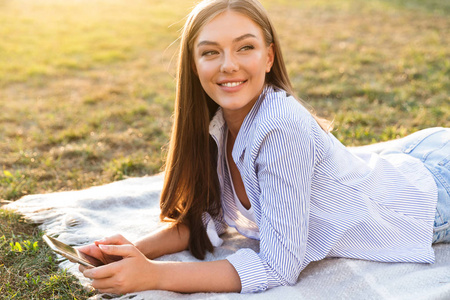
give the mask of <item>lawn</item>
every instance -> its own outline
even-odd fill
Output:
[[[49,0],[0,0],[0,179],[0,199],[13,201],[25,195],[80,189],[134,176],[152,175],[161,171],[171,126],[175,81],[177,38],[185,16],[193,5],[193,1],[157,0],[85,0],[71,1]],[[359,0],[267,0],[262,1],[270,13],[280,36],[287,67],[298,96],[310,104],[319,115],[335,120],[334,134],[346,145],[361,145],[400,137],[426,127],[450,125],[450,4],[445,1]],[[0,296],[9,299],[73,298],[82,299],[90,295],[77,286],[73,278],[58,270],[47,248],[41,243],[39,230],[13,214],[0,211]]]

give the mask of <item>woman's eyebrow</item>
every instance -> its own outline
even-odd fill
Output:
[[[233,40],[234,43],[241,41],[248,38],[255,38],[257,37],[253,34],[249,33],[242,35],[234,39]],[[205,41],[201,41],[197,44],[197,48],[198,47],[205,45],[212,45],[216,46],[220,44],[218,43],[213,41],[203,40]]]
[[[248,33],[246,34],[245,34],[241,36],[234,39],[233,42],[238,42],[248,38],[256,38],[256,36],[254,34]]]

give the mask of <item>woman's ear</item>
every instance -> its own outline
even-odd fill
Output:
[[[275,57],[274,50],[274,45],[275,44],[271,43],[268,48],[268,52],[266,68],[266,73],[269,73],[273,65],[274,61],[274,55]]]

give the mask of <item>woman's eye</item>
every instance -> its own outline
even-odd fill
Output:
[[[211,51],[206,51],[202,52],[202,54],[200,55],[205,56],[211,56],[217,54],[217,51],[215,51],[209,50]]]
[[[254,46],[250,45],[247,45],[242,47],[238,50],[241,51],[245,51],[249,50],[254,49]]]

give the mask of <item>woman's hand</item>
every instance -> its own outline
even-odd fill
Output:
[[[106,264],[117,261],[123,258],[120,256],[114,256],[108,255],[101,251],[98,246],[101,244],[106,245],[118,245],[133,244],[121,235],[115,235],[113,236],[104,238],[93,243],[85,246],[78,247],[77,250],[95,258]],[[80,271],[82,272],[86,268],[80,265]]]
[[[148,259],[132,244],[114,245],[106,245],[99,243],[99,250],[103,253],[105,257],[122,257],[121,261],[112,262],[106,265],[94,268],[81,268],[84,276],[93,280],[91,285],[102,293],[124,294],[144,290],[156,289],[158,284],[157,279],[156,265]]]

